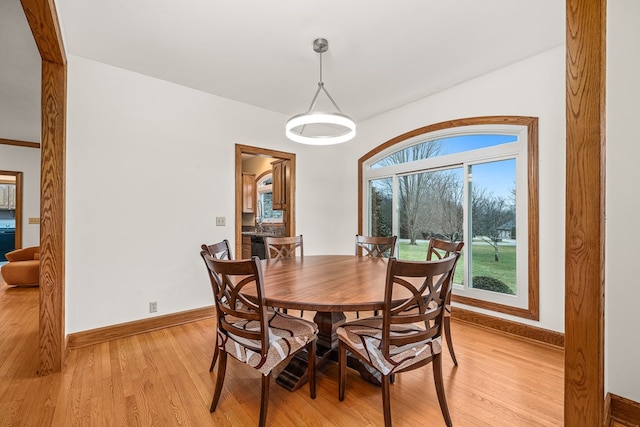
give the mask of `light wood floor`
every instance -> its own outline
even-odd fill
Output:
[[[12,289],[0,282],[0,426],[257,426],[261,382],[256,371],[230,358],[221,401],[215,414],[208,413],[216,374],[208,372],[213,348],[214,320],[207,320],[70,351],[64,372],[43,377],[37,377],[38,315],[38,288]],[[560,426],[563,422],[563,350],[520,339],[454,320],[452,325],[454,341],[460,366],[455,368],[447,352],[444,358],[445,387],[452,419],[455,426]],[[272,382],[267,423],[274,426],[382,426],[381,389],[363,381],[355,371],[348,374],[345,402],[337,399],[337,366],[331,363],[318,373],[318,397],[311,401],[306,386],[292,394]],[[399,375],[392,387],[392,418],[395,426],[444,426],[434,389],[431,366],[415,371]]]

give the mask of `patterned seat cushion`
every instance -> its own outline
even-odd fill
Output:
[[[218,330],[218,346],[232,356],[242,362],[246,363],[266,375],[281,362],[316,338],[318,329],[316,324],[300,318],[294,317],[275,311],[268,311],[268,317],[270,343],[267,354],[263,355],[247,347],[260,348],[260,341],[247,339],[231,335],[226,335]],[[240,320],[233,325],[248,330],[258,330],[258,322],[254,321]]]
[[[390,374],[442,352],[441,337],[401,347],[391,346],[389,359],[385,358],[380,348],[382,335],[382,327],[383,321],[381,317],[371,317],[373,318],[361,319],[347,323],[337,329],[338,338],[346,343],[357,352],[359,357],[384,375]],[[412,324],[413,325],[392,325],[392,336],[398,336],[415,331],[420,331],[424,329]]]

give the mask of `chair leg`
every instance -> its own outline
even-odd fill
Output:
[[[346,346],[339,342],[338,352],[339,386],[339,401],[343,401],[345,396],[346,376]]]
[[[390,396],[390,375],[382,375],[382,401],[385,427],[391,427],[392,424],[391,419]]]
[[[316,361],[316,338],[308,345],[307,353],[308,357],[308,370],[307,372],[310,390],[310,395],[311,399],[316,399],[316,367],[315,369]]]
[[[444,387],[442,371],[442,355],[441,353],[433,357],[433,369],[434,381],[439,402],[440,406],[446,425],[450,427],[452,423],[449,412],[445,394]]]
[[[448,349],[455,366],[458,366],[458,363],[455,354],[452,342],[450,329],[451,319],[451,318],[447,316],[445,317],[444,318],[444,323],[443,323],[445,335],[446,340]]]
[[[260,414],[259,427],[264,427],[266,423],[267,411],[268,402],[269,396],[269,389],[271,376],[271,372],[267,375],[262,375],[262,388],[261,397]]]
[[[218,365],[218,371],[216,381],[215,389],[210,409],[210,412],[214,412],[217,406],[220,397],[225,375],[226,371],[227,359],[227,352],[223,351],[219,353],[220,359]]]
[[[212,361],[210,367],[209,372],[212,372],[214,368],[215,364],[217,360],[219,349],[218,351],[217,341],[217,337],[216,335],[216,339]]]

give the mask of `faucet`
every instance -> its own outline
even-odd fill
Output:
[[[261,199],[260,201],[259,199],[257,202],[257,209],[256,224],[256,228],[258,232],[264,232],[264,229],[262,221],[262,212],[263,208]]]

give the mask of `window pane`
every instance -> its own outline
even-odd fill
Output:
[[[463,167],[446,169],[399,176],[399,213],[400,231],[399,258],[407,260],[425,260],[429,239],[434,238],[458,241],[463,239]],[[464,261],[460,258],[456,272],[454,283],[462,283],[464,275]]]
[[[269,219],[282,218],[282,210],[273,210],[272,205],[272,198],[273,192],[267,192],[265,193],[260,193],[259,198],[261,205],[262,219]]]
[[[515,159],[505,160],[469,166],[470,224],[473,238],[471,250],[466,252],[471,255],[471,287],[506,294],[516,294],[516,229],[515,200],[516,164]]]
[[[371,168],[378,168],[391,165],[405,163],[423,159],[457,153],[484,148],[517,141],[517,136],[513,135],[489,134],[477,134],[473,135],[468,135],[451,137],[422,142],[400,150],[382,159],[371,166]]]
[[[393,182],[392,178],[384,178],[370,181],[370,228],[369,232],[371,236],[393,236],[392,221],[392,188]]]

